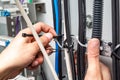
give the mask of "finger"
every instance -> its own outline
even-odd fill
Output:
[[[36,68],[41,64],[43,63],[44,59],[42,54],[40,53],[38,53],[35,59],[27,68],[31,70]]]
[[[50,26],[46,24],[39,22],[40,23],[36,23],[34,26],[34,28],[38,34],[42,31],[42,32],[49,33],[50,33],[54,36],[56,36],[56,33],[54,29]],[[28,28],[21,30],[18,35],[20,37],[22,37],[22,33],[32,34],[32,31]],[[23,37],[24,40],[25,38],[25,42],[26,41],[33,39],[33,37],[24,37],[26,38]]]
[[[33,24],[35,30],[36,30],[37,33],[40,33],[42,31],[46,33],[50,32],[52,34],[55,36],[56,36],[56,32],[55,32],[54,28],[53,28],[50,26],[44,23],[40,22],[38,24],[37,22],[34,26]],[[32,34],[32,31],[28,28],[24,29],[21,31],[23,33]]]
[[[12,72],[5,77],[7,78],[3,80],[13,79],[14,78],[23,71],[23,67],[22,69],[16,70]]]
[[[38,34],[39,33],[42,31],[46,33],[48,33],[48,32],[52,34],[54,36],[56,36],[56,33],[54,29],[50,26],[44,23],[38,22],[40,23],[37,23],[34,25]]]
[[[100,62],[102,72],[103,78],[103,80],[111,80],[111,74],[109,69],[105,64],[101,63]]]
[[[42,42],[43,46],[49,45],[48,44],[51,40],[53,37],[54,36],[50,33],[45,33],[44,35],[40,37],[40,41]],[[32,44],[31,42],[31,46],[34,46],[32,47],[31,47],[34,52],[35,50],[35,54],[36,53],[40,51],[40,49],[37,42],[35,40]]]
[[[37,56],[33,62],[31,63],[30,67],[33,68],[37,67],[38,66],[43,63],[44,59],[43,61],[43,57],[42,52],[40,52],[36,54]],[[49,46],[46,51],[48,54],[49,55],[50,55],[52,51],[51,52],[52,48],[52,47]]]
[[[37,57],[33,62],[31,65],[32,67],[36,67],[43,63],[44,59],[42,54],[40,52]]]
[[[99,60],[99,50],[100,44],[99,40],[94,38],[95,39],[91,39],[88,43],[87,54],[88,64],[88,68],[92,70],[94,70],[98,68],[98,70],[100,65]]]
[[[41,52],[36,54],[38,55],[37,56],[35,60],[33,60],[35,61],[31,63],[28,67],[28,69],[32,70],[37,68],[39,65],[43,63],[43,56]],[[53,52],[53,48],[49,45],[46,46],[46,51],[48,54],[49,55]]]
[[[47,46],[50,41],[52,40],[53,36],[51,33],[45,33],[44,35],[40,37],[40,39],[44,46]]]
[[[49,45],[48,44],[45,48],[48,55],[51,55],[52,54],[54,49]]]
[[[103,80],[102,77],[100,66],[99,57],[99,51],[100,43],[98,39],[95,38],[91,39],[88,43],[87,53],[88,67],[87,72],[85,78],[85,80]]]

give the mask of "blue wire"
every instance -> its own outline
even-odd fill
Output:
[[[58,0],[54,0],[54,4],[55,14],[55,18],[56,22],[55,25],[56,29],[56,33],[59,34],[59,13],[58,4]],[[58,67],[59,63],[59,56],[58,47],[59,49],[58,44],[56,44],[56,51],[57,49],[55,56],[55,69],[57,74],[59,74],[59,65]]]

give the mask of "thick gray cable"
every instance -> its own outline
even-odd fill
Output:
[[[31,30],[35,39],[37,42],[40,48],[47,63],[52,73],[55,80],[59,80],[57,75],[50,61],[46,51],[45,50],[45,49],[39,38],[37,33],[34,28],[29,18],[23,8],[22,5],[21,5],[19,0],[15,0],[16,4],[20,10],[20,11],[26,22],[28,26]]]

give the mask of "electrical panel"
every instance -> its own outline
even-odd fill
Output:
[[[2,0],[0,2],[0,16],[5,16],[3,17],[8,16],[15,16],[20,15],[20,11],[19,10],[15,4],[14,0],[7,0],[9,1],[5,0],[4,1]],[[25,0],[25,3],[24,1],[21,1],[22,4],[24,8],[27,13],[30,12],[28,10],[27,3],[29,2],[26,2],[28,0]]]
[[[20,11],[16,5],[15,1],[13,0],[0,0],[0,52],[4,50],[9,44],[14,37],[18,34],[19,31],[27,27],[27,25],[20,12]],[[61,24],[60,27],[66,26],[65,25],[64,8],[64,3],[63,5],[64,0],[59,0],[61,4],[61,15],[62,13],[61,17],[60,14],[56,15],[58,13],[54,11],[56,10],[57,11],[56,7],[53,7],[56,5],[53,5],[55,0],[19,0],[21,3],[25,11],[28,15],[32,23],[34,24],[38,22],[43,22],[55,28],[56,27],[59,22],[58,18],[59,16],[61,20]],[[78,1],[80,0],[68,0],[69,2],[68,4],[69,8],[68,13],[69,11],[69,23],[71,31],[71,34],[73,38],[74,44],[74,52],[76,52],[78,46],[76,45],[79,43],[78,40],[78,30],[79,22],[78,17],[79,19],[78,5]],[[14,79],[10,79],[13,80],[53,80],[53,75],[52,77],[49,67],[48,69],[48,65],[45,61],[39,68],[33,71],[31,71],[24,69],[24,71]],[[104,4],[103,23],[103,40],[107,42],[111,42],[112,40],[111,35],[112,37],[112,27],[111,20],[112,22],[111,15],[111,0],[104,0]],[[86,41],[90,39],[92,34],[93,14],[93,0],[86,0],[86,32]],[[62,78],[63,76],[62,80],[68,80],[68,76],[66,72],[67,70],[65,62],[65,54],[61,54],[62,58],[61,63],[62,61]],[[55,52],[57,51],[55,42],[53,40],[50,44],[56,51],[49,57],[55,69],[56,69],[56,54]],[[107,64],[112,60],[107,58],[104,59],[103,57],[101,58],[103,62],[106,60],[107,61],[109,61],[105,64]],[[62,27],[61,32],[62,33],[64,33],[64,29]],[[61,53],[64,53],[62,50]],[[57,18],[54,17],[58,16],[57,17]],[[110,66],[112,65],[110,64],[109,64]],[[82,45],[85,46],[87,45]],[[46,79],[43,78],[45,77]],[[59,73],[58,75],[60,75]],[[60,7],[60,4],[59,5]],[[57,22],[58,20],[58,23]]]

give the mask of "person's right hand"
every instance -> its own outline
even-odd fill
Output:
[[[100,62],[99,58],[99,54],[100,52],[99,51],[100,43],[98,39],[95,38],[91,39],[88,43],[87,53],[88,67],[87,72],[85,78],[85,80],[111,80],[111,75],[109,70],[105,65]]]
[[[18,34],[9,45],[0,55],[0,65],[1,63],[0,70],[0,80],[7,80],[13,78],[19,74],[24,68],[29,67],[29,69],[34,69],[39,66],[39,65],[43,63],[43,59],[44,60],[42,55],[41,50],[38,45],[38,44],[34,38],[35,37],[24,37],[23,38],[22,33],[32,34],[31,30],[28,28],[27,28],[23,30],[18,33]],[[40,40],[45,48],[47,53],[48,53],[49,56],[51,52],[51,49],[53,48],[50,47],[49,42],[52,40],[53,36],[56,36],[56,33],[52,27],[46,24],[39,22],[40,23],[36,23],[34,26],[35,29],[38,34],[41,32],[44,32],[43,36],[40,37]]]

